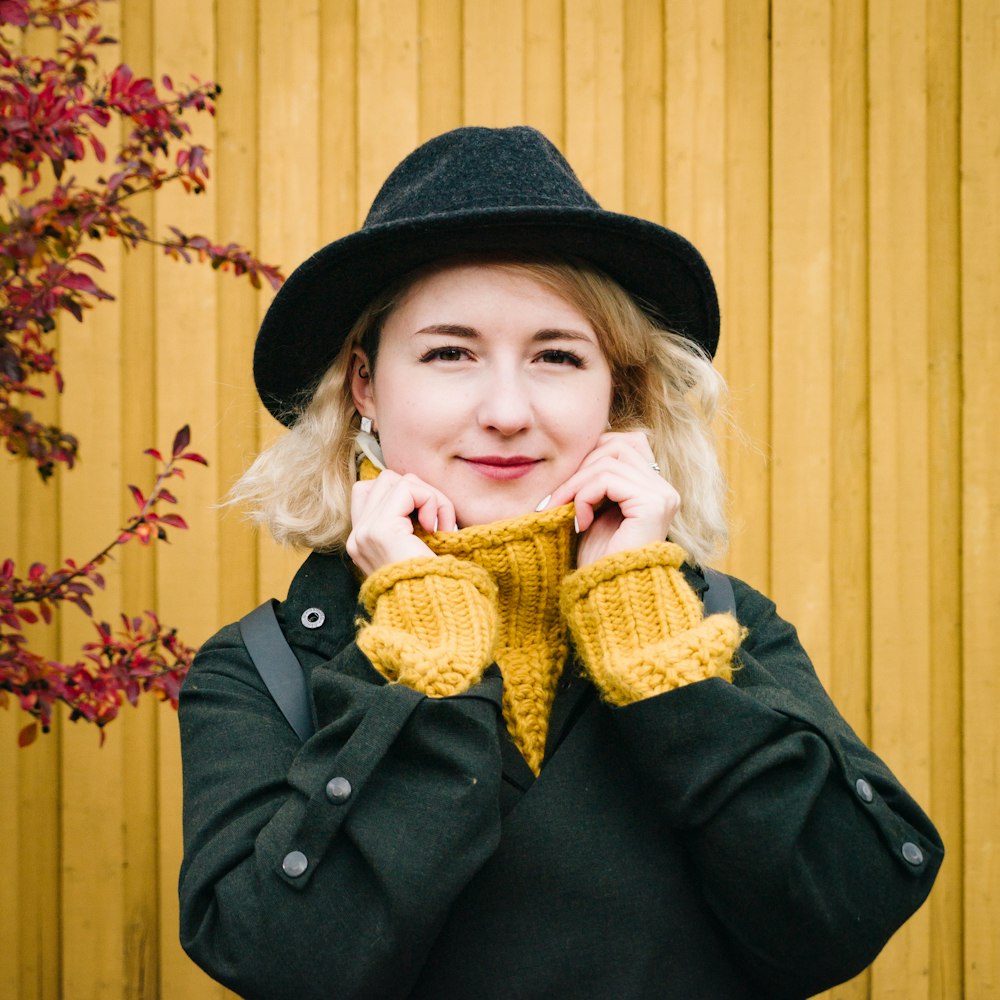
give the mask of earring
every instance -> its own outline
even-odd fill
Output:
[[[368,379],[369,375],[368,368],[363,364],[359,366],[358,373],[359,378],[364,379]]]
[[[372,432],[373,424],[372,419],[367,416],[362,416],[360,420],[360,429],[362,433],[370,434]]]

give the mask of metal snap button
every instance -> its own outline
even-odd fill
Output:
[[[325,621],[325,613],[319,608],[314,607],[306,610],[301,617],[301,622],[303,626],[309,629],[315,629],[321,627]]]
[[[348,799],[352,792],[352,787],[349,781],[343,777],[339,776],[333,778],[327,783],[325,791],[328,800],[336,804],[342,803]]]
[[[859,778],[855,784],[857,794],[861,799],[867,803],[871,803],[874,798],[874,792],[869,782],[863,778]]]
[[[906,842],[902,845],[901,852],[905,860],[912,865],[920,865],[924,859],[923,853],[917,845],[911,842]]]
[[[308,866],[308,862],[306,857],[301,851],[292,851],[285,856],[282,862],[282,868],[285,874],[292,878],[296,878],[304,874]]]

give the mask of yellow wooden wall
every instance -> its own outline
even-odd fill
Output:
[[[217,119],[198,128],[214,154],[212,191],[198,200],[166,192],[146,210],[158,220],[242,241],[289,268],[323,243],[356,228],[385,173],[418,142],[458,124],[533,124],[550,135],[603,205],[660,220],[686,234],[705,252],[720,285],[724,322],[720,364],[732,383],[736,412],[754,447],[726,443],[737,527],[728,567],[770,593],[799,628],[839,706],[938,821],[949,855],[929,903],[889,945],[872,970],[831,997],[1000,998],[1000,700],[994,632],[1000,613],[995,568],[1000,559],[1000,451],[995,444],[1000,365],[1000,13],[998,0],[223,0],[115,0],[104,7],[104,23],[121,41],[117,56],[144,73],[214,77],[225,87]],[[131,508],[124,484],[149,481],[143,450],[188,421],[211,469],[193,471],[179,492],[192,531],[155,553],[127,551],[110,576],[102,614],[155,606],[194,643],[285,586],[300,557],[283,553],[210,507],[276,427],[257,407],[248,361],[265,300],[243,283],[139,253],[104,252],[117,300],[60,334],[67,393],[44,407],[84,440],[80,468],[45,488],[9,460],[0,465],[0,554],[50,562],[96,551]],[[0,711],[0,841],[6,852],[0,887],[0,998],[208,1000],[225,994],[185,959],[177,946],[175,885],[180,856],[180,773],[174,713],[150,705],[124,712],[101,749],[91,728],[64,724],[29,750],[15,750],[19,713]],[[71,657],[90,626],[69,613],[50,649]]]

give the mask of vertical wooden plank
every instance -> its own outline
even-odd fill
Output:
[[[872,337],[870,343],[871,424],[872,649],[873,659],[872,708],[873,745],[919,802],[929,805],[930,661],[929,621],[936,612],[929,604],[929,475],[927,283],[929,277],[927,211],[926,11],[909,2],[870,5],[868,39],[871,258],[870,291]],[[873,970],[873,997],[928,997],[929,908],[924,908],[894,937]]]
[[[717,364],[729,382],[735,420],[749,440],[743,441],[731,435],[725,440],[725,464],[733,496],[732,542],[726,569],[770,593],[770,481],[767,464],[770,441],[770,96],[769,10],[767,0],[728,0],[725,7],[725,125],[725,285],[719,291],[723,305],[721,341]]]
[[[159,815],[160,801],[157,773],[159,715],[154,704],[149,703],[123,713],[111,736],[121,738],[126,751],[122,762],[123,820],[124,997],[138,999],[156,994],[160,977],[160,872]],[[145,491],[155,475],[154,463],[142,451],[158,443],[155,432],[156,358],[152,309],[155,293],[155,250],[147,248],[123,256],[121,262],[121,456],[123,483],[137,484]],[[122,610],[132,615],[156,608],[155,552],[132,545],[121,551]],[[151,0],[124,0],[121,6],[122,59],[138,72],[149,74],[153,66],[153,21]],[[153,220],[153,195],[138,196],[134,207],[141,218]],[[119,487],[120,524],[134,511],[134,503],[127,491]],[[163,884],[170,885],[168,872]]]
[[[929,605],[933,610],[930,626],[931,789],[927,804],[948,849],[948,861],[940,873],[930,900],[930,997],[963,996],[962,865],[962,706],[961,671],[962,569],[960,551],[962,527],[961,417],[962,411],[960,138],[958,110],[960,106],[960,7],[949,0],[930,0],[927,7],[928,163],[928,266],[929,460],[929,525],[930,560]]]
[[[64,776],[61,805],[62,843],[62,988],[64,995],[90,1000],[119,1000],[125,988],[124,946],[125,924],[123,856],[124,794],[122,775],[125,730],[111,729],[106,744],[101,748],[97,728],[84,724],[65,726],[61,765]],[[61,401],[61,419],[80,437],[82,460],[64,480],[60,518],[63,553],[82,562],[103,548],[118,530],[121,510],[121,312],[120,301],[102,303],[84,314],[84,322],[65,332],[62,342],[62,365],[69,388]],[[82,659],[82,644],[95,638],[94,624],[73,609],[63,610],[60,650],[64,662]],[[121,564],[111,562],[102,571],[108,584],[92,602],[97,620],[111,619],[122,606]],[[101,281],[116,297],[120,293],[122,249],[107,240],[97,250],[106,268]],[[120,8],[109,6],[101,11],[103,29],[111,36],[120,36]],[[93,184],[105,169],[96,162],[79,163],[77,174],[84,184]],[[120,46],[104,46],[99,55],[101,69],[110,71],[121,58]],[[114,124],[111,139],[118,138]]]
[[[17,1000],[21,995],[21,937],[20,898],[22,890],[21,867],[21,845],[19,814],[19,775],[21,759],[24,755],[17,745],[17,734],[29,720],[20,710],[13,695],[4,692],[4,706],[0,711],[0,839],[14,863],[8,867],[8,877],[0,880],[0,912],[5,916],[0,922],[0,953],[4,956],[0,973],[0,1000]],[[17,499],[19,471],[13,458],[4,453],[0,458],[0,508],[5,514],[0,520],[0,559],[12,558],[19,562],[17,527],[21,513]]]
[[[725,120],[724,115],[725,76],[724,45],[725,17],[723,0],[710,0],[695,4],[682,0],[667,0],[666,7],[666,214],[667,224],[695,243],[707,261],[720,288],[725,290],[724,209]]]
[[[463,75],[463,42],[464,20],[462,0],[421,0],[419,12],[419,141],[421,142],[459,126],[463,119],[464,80]],[[473,71],[478,74],[481,68],[474,66]]]
[[[258,31],[257,4],[246,0],[217,0],[215,78],[224,89],[218,104],[216,147],[213,151],[216,209],[213,227],[219,238],[253,248],[258,247],[258,82],[257,71]],[[219,384],[218,414],[212,444],[215,494],[221,498],[246,468],[255,450],[258,419],[258,403],[252,376],[251,362],[259,312],[270,292],[257,296],[246,280],[220,274],[217,282],[218,312],[216,356]],[[218,602],[220,617],[217,626],[241,617],[261,600],[257,590],[257,546],[254,532],[238,511],[230,509],[217,518],[219,535]]]
[[[623,61],[624,81],[623,134],[625,162],[623,208],[627,213],[662,223],[664,218],[664,128],[665,84],[664,17],[662,5],[641,0],[626,0],[623,7],[624,14]]]
[[[37,1000],[58,994],[60,971],[60,850],[59,825],[61,718],[52,731],[24,750],[17,747],[17,733],[30,721],[12,697],[4,716],[0,750],[4,780],[3,827],[14,863],[8,870],[2,895],[3,937],[8,946],[0,995],[21,1000]],[[32,562],[41,561],[53,567],[58,561],[58,480],[43,485],[29,463],[17,462],[4,453],[0,467],[0,496],[6,516],[1,534],[3,558],[12,557],[23,575]],[[33,650],[47,656],[58,656],[59,628],[35,629],[29,640]],[[51,398],[32,404],[33,414],[42,421],[58,421],[58,402]]]
[[[363,220],[364,211],[357,201],[357,0],[332,0],[320,6],[321,30],[320,75],[320,119],[323,125],[320,131],[319,155],[322,166],[320,181],[320,240],[330,241],[355,229]],[[297,261],[282,262],[287,275]]]
[[[17,925],[17,951],[13,956],[20,997],[26,1000],[57,996],[60,988],[61,924],[61,856],[60,825],[62,717],[57,714],[53,732],[22,753],[14,744],[17,791],[15,813],[18,830]],[[8,487],[15,498],[10,511],[18,516],[12,545],[4,550],[14,557],[23,575],[33,561],[41,561],[53,568],[61,556],[60,521],[62,474],[43,484],[29,462],[14,463],[4,456],[13,477]],[[49,382],[45,400],[32,400],[24,406],[42,423],[60,423],[60,398]],[[59,657],[60,629],[59,624],[30,634],[31,649],[43,655]],[[25,47],[32,55],[53,55],[54,37],[47,33],[27,36]],[[63,334],[59,327],[49,337],[58,354]],[[14,707],[18,731],[29,719]]]
[[[604,208],[619,211],[623,208],[625,191],[624,154],[624,17],[620,4],[611,0],[580,0],[572,5],[572,14],[565,21],[566,113],[565,154],[584,185]]]
[[[772,14],[772,241],[772,448],[772,591],[782,613],[795,623],[822,679],[828,682],[830,669],[829,630],[832,491],[829,466],[829,444],[831,437],[831,275],[830,242],[831,182],[830,15],[827,0],[775,5]]]
[[[18,949],[16,956],[21,1000],[40,1000],[59,995],[62,974],[61,871],[61,831],[59,806],[63,785],[61,763],[62,737],[65,716],[60,713],[52,732],[20,755],[18,762],[16,814],[18,823],[17,858],[19,870],[17,919]],[[58,655],[56,634],[42,642],[33,642],[33,649]],[[33,546],[27,558],[34,559],[42,549]],[[18,710],[17,729],[25,723],[26,719]]]
[[[564,23],[563,0],[525,0],[524,107],[524,121],[541,131],[560,149],[564,148],[565,139],[564,118]]]
[[[962,633],[964,656],[963,696],[964,724],[965,996],[990,997],[1000,996],[1000,950],[997,933],[1000,892],[1000,684],[997,677],[996,624],[1000,617],[1000,594],[996,585],[996,567],[1000,562],[1000,457],[996,446],[997,398],[1000,393],[1000,283],[996,280],[1000,240],[1000,86],[1000,10],[992,0],[965,0],[962,6],[961,204],[962,216],[962,372],[965,403],[962,422],[963,606]]]
[[[832,109],[832,183],[833,209],[831,222],[832,286],[832,404],[831,471],[835,489],[831,514],[831,533],[837,544],[831,560],[831,599],[832,665],[830,688],[837,706],[863,739],[870,737],[870,639],[868,430],[867,211],[866,25],[863,5],[840,1],[833,6]]]
[[[156,377],[156,439],[168,448],[174,432],[184,424],[190,424],[194,449],[205,452],[211,464],[219,460],[214,451],[219,414],[219,378],[216,347],[218,312],[217,276],[209,269],[158,258],[155,267],[155,302],[152,316],[155,327]],[[190,532],[173,532],[170,545],[158,548],[156,573],[157,605],[162,617],[178,627],[189,643],[198,644],[219,627],[221,619],[217,581],[219,572],[219,527],[213,505],[219,497],[212,465],[208,471],[193,467],[178,490]],[[155,0],[153,8],[154,62],[157,77],[166,72],[176,81],[195,73],[209,80],[215,69],[215,22],[198,0]],[[159,845],[161,884],[169,886],[176,877],[182,854],[180,765],[176,717],[168,707],[161,711],[157,765],[160,792]],[[166,995],[196,995],[204,980],[203,974],[181,955],[177,941],[178,911],[176,893],[167,891],[161,898],[160,920],[161,988]],[[163,189],[157,195],[155,214],[158,229],[172,224],[186,232],[213,232],[218,187],[209,186],[208,194],[191,198],[178,189]],[[192,120],[193,140],[215,149],[218,143],[213,120],[201,116]]]
[[[5,916],[0,922],[0,953],[4,956],[0,973],[0,1000],[19,1000],[22,994],[21,986],[22,974],[20,896],[23,889],[20,862],[22,848],[18,810],[20,764],[17,734],[28,721],[11,695],[6,694],[6,707],[0,711],[0,840],[15,863],[9,866],[8,877],[0,881],[0,912]],[[3,558],[15,558],[17,554],[14,529],[18,512],[15,495],[17,472],[12,459],[5,455],[0,460],[0,507],[5,513],[0,531],[0,552],[4,553]]]
[[[467,124],[498,127],[522,124],[524,113],[524,0],[506,0],[502,3],[482,2],[478,0],[463,0],[463,119]]]
[[[358,204],[365,214],[389,172],[419,144],[419,77],[416,45],[419,27],[417,0],[370,0],[359,8],[358,39]]]
[[[320,54],[321,24],[316,0],[294,0],[281,4],[259,4],[258,100],[259,252],[265,259],[281,262],[288,273],[327,241],[320,231],[317,199],[323,167],[320,161]],[[296,567],[302,562],[302,554],[278,547],[265,532],[259,536],[259,593],[263,596],[283,596]],[[262,408],[258,408],[260,427],[258,437],[260,448],[274,440],[283,430]],[[262,313],[267,295],[258,302]]]
[[[832,213],[831,218],[832,429],[830,452],[833,492],[830,529],[836,545],[830,561],[831,603],[829,615],[831,640],[830,693],[842,714],[865,741],[870,740],[870,620],[868,408],[867,244],[866,29],[864,4],[835,2],[832,9],[831,120]],[[867,969],[849,982],[829,991],[830,1000],[867,1000],[871,985],[871,972]]]

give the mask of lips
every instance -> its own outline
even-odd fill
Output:
[[[506,481],[520,478],[530,473],[541,460],[526,456],[501,456],[488,455],[480,456],[463,457],[462,461],[479,473],[487,478],[498,481]]]

